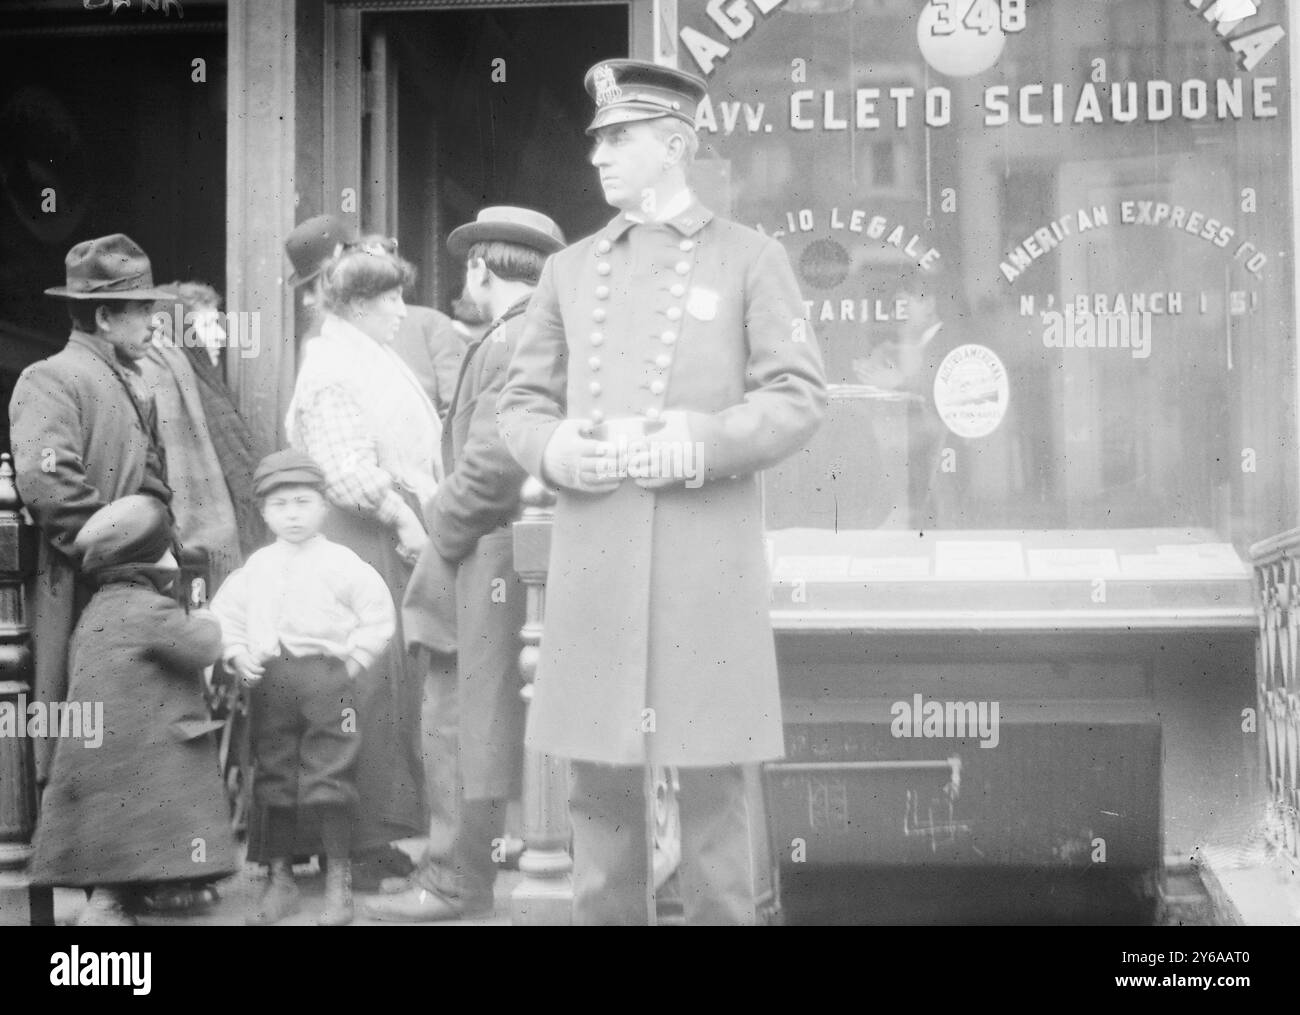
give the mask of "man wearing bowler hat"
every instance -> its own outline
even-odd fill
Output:
[[[392,347],[412,371],[432,401],[441,419],[446,422],[449,401],[456,382],[465,343],[450,317],[432,308],[408,303],[407,309]],[[316,280],[324,263],[330,259],[339,247],[355,241],[356,236],[349,226],[335,216],[326,214],[308,219],[295,228],[286,240],[285,249],[294,270],[286,281],[294,288],[308,286]],[[315,310],[313,290],[303,289],[304,302],[309,310]],[[314,323],[306,334],[315,334]]]
[[[527,475],[502,443],[497,426],[497,401],[524,322],[523,316],[547,257],[565,246],[561,230],[548,216],[522,207],[488,207],[448,236],[448,251],[466,263],[465,293],[492,319],[487,331],[468,348],[453,396],[442,448],[446,477],[424,508],[429,540],[412,575],[403,606],[404,629],[409,643],[437,652],[459,644],[455,674],[430,661],[425,746],[431,753],[431,825],[428,845],[408,892],[371,899],[364,908],[369,917],[384,920],[431,921],[479,915],[492,910],[495,865],[503,842],[506,803],[520,791],[524,715],[519,668],[525,592],[513,566],[512,523],[520,506],[520,489]]]
[[[757,473],[806,445],[824,416],[826,394],[821,360],[786,253],[777,241],[714,215],[691,194],[685,172],[699,144],[693,122],[706,85],[693,75],[636,60],[607,60],[589,69],[585,84],[595,103],[593,162],[608,203],[620,211],[607,227],[551,257],[539,281],[500,400],[500,427],[507,446],[528,472],[558,488],[539,662],[526,735],[530,748],[571,759],[570,811],[574,846],[574,919],[581,924],[647,923],[654,919],[646,766],[679,766],[682,857],[680,871],[686,919],[691,923],[749,923],[755,920],[750,822],[741,765],[779,758],[784,750]]]
[[[63,350],[26,368],[18,379],[10,404],[11,433],[18,491],[42,534],[30,598],[35,649],[35,696],[43,702],[62,701],[67,689],[67,648],[73,627],[92,590],[80,574],[81,553],[75,539],[86,521],[103,506],[133,493],[147,494],[169,505],[171,497],[151,399],[138,365],[151,345],[153,303],[175,295],[154,285],[149,257],[132,239],[120,233],[76,244],[65,257],[66,284],[44,291],[66,302],[73,330]],[[55,740],[51,737],[35,743],[38,782],[46,782]]]

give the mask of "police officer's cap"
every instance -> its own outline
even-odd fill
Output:
[[[589,135],[602,126],[671,116],[694,126],[698,106],[707,93],[707,86],[704,80],[692,74],[646,61],[627,59],[613,59],[600,62],[587,71],[584,83],[597,108],[596,115],[586,131]]]

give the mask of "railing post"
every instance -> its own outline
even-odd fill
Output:
[[[569,853],[570,831],[568,817],[568,768],[566,760],[526,750],[522,801],[525,849],[518,863],[523,878],[512,894],[512,923],[519,925],[569,925],[572,921],[572,860]],[[524,683],[521,693],[526,701],[531,701],[542,633],[552,520],[556,498],[554,492],[535,479],[529,478],[522,489],[523,515],[514,526],[514,564],[527,591],[526,618],[521,634],[523,645],[519,660]]]
[[[1269,842],[1293,864],[1300,862],[1300,670],[1297,645],[1300,628],[1300,530],[1292,530],[1251,547],[1260,611],[1257,689],[1268,797],[1264,830]]]
[[[35,768],[31,740],[25,736],[26,706],[30,696],[31,651],[24,597],[24,580],[31,571],[34,557],[34,530],[24,523],[10,454],[0,454],[0,731],[0,844],[0,923],[53,923],[52,894],[48,889],[30,889],[24,876],[13,869],[24,867],[30,857],[36,818]]]

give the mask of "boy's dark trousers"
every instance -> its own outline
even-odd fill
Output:
[[[348,856],[351,822],[358,800],[353,776],[361,744],[360,725],[354,700],[353,684],[342,661],[325,655],[294,657],[285,653],[267,662],[264,678],[252,689],[252,736],[256,765],[254,800],[266,818],[258,862],[293,855],[298,826],[306,822],[318,824],[327,855]]]

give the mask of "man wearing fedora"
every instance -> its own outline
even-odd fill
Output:
[[[616,216],[605,228],[550,258],[532,301],[500,401],[500,427],[507,446],[528,472],[558,488],[539,662],[527,728],[528,747],[571,760],[570,808],[574,847],[574,920],[581,924],[634,924],[654,921],[646,766],[679,767],[682,893],[687,923],[751,923],[756,919],[750,825],[741,765],[779,758],[784,750],[758,474],[805,445],[822,422],[826,398],[822,362],[786,252],[778,241],[715,216],[690,193],[685,172],[698,146],[693,118],[707,86],[690,74],[640,61],[611,59],[589,69],[585,84],[596,105],[592,162]]]
[[[562,230],[547,216],[523,207],[488,207],[448,236],[448,251],[466,263],[465,294],[492,319],[487,331],[467,349],[452,398],[442,448],[446,477],[424,508],[429,540],[413,573],[403,605],[404,628],[410,645],[441,653],[460,645],[455,674],[431,660],[426,713],[433,721],[425,736],[432,778],[430,838],[408,892],[368,900],[365,913],[379,920],[432,921],[480,915],[493,909],[494,852],[503,842],[506,804],[520,792],[524,711],[519,670],[525,591],[513,567],[512,523],[520,506],[520,491],[527,474],[506,449],[497,429],[497,400],[524,322],[523,316],[547,256],[564,247]]]
[[[29,596],[35,652],[35,696],[43,702],[62,701],[67,691],[67,646],[77,619],[93,591],[80,573],[81,552],[75,540],[85,522],[108,503],[138,492],[170,504],[171,496],[152,401],[138,366],[151,343],[153,303],[175,295],[154,285],[149,257],[132,239],[120,233],[75,244],[66,257],[66,284],[44,290],[67,303],[72,329],[64,350],[23,370],[10,402],[11,433],[18,491],[41,532],[37,570]],[[46,782],[55,741],[52,737],[35,743],[38,782]]]
[[[441,419],[446,421],[450,396],[454,389],[465,343],[450,317],[433,308],[407,303],[407,309],[392,347],[412,371],[432,401]],[[286,240],[285,249],[294,270],[287,280],[289,285],[302,291],[304,303],[309,311],[314,311],[314,294],[309,286],[338,247],[354,242],[357,237],[348,225],[335,216],[327,214],[308,219],[295,228]],[[313,334],[316,328],[312,325],[305,334]]]

